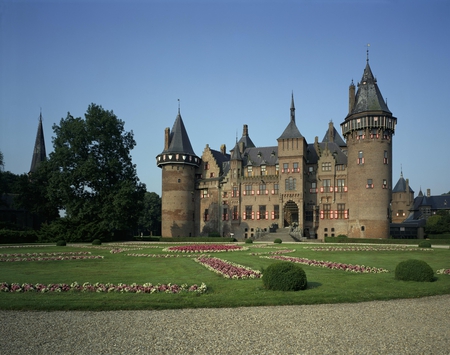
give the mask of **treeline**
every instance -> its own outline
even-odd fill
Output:
[[[136,145],[132,131],[127,133],[124,128],[124,123],[112,112],[92,103],[83,118],[73,117],[70,113],[57,124],[53,125],[53,151],[46,160],[40,163],[36,172],[19,175],[0,169],[0,242],[10,242],[12,230],[34,230],[37,241],[46,242],[64,239],[69,242],[91,241],[96,238],[103,241],[131,239],[135,235],[161,235],[161,199],[155,192],[147,192],[145,184],[140,182],[136,173],[136,167],[132,162],[131,151]],[[0,165],[4,166],[3,156],[0,151]]]

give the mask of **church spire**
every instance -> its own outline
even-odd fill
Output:
[[[295,110],[294,99],[293,92],[292,90],[291,99],[291,105],[290,110],[291,122],[292,120],[295,124]]]
[[[30,173],[32,173],[36,172],[41,162],[45,161],[46,159],[46,153],[44,135],[42,120],[42,112],[41,110],[39,121],[37,133],[33,152],[32,161],[30,169]]]

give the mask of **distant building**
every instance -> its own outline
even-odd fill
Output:
[[[357,89],[352,82],[349,88],[349,112],[340,125],[342,137],[330,121],[321,142],[317,137],[309,144],[298,128],[296,120],[294,98],[292,94],[289,120],[273,146],[264,147],[256,146],[250,137],[248,126],[244,124],[242,136],[228,154],[224,144],[216,151],[207,144],[200,158],[194,153],[179,110],[172,130],[166,128],[164,149],[156,158],[157,164],[162,170],[162,237],[191,236],[212,233],[240,238],[256,237],[275,229],[287,227],[308,238],[322,238],[341,234],[358,238],[389,238],[390,232],[392,189],[392,148],[397,118],[393,116],[382,96],[368,61]]]
[[[42,222],[38,217],[33,215],[28,211],[22,208],[19,208],[14,204],[15,194],[5,193],[0,198],[0,222],[3,222],[14,225],[20,228],[38,228]],[[41,163],[46,160],[46,154],[44,134],[42,120],[42,112],[39,118],[37,133],[32,156],[32,160],[29,174],[35,173]]]

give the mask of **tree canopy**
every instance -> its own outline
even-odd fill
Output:
[[[161,199],[159,195],[154,192],[146,192],[144,198],[144,205],[143,209],[142,214],[139,220],[139,228],[143,234],[147,235],[148,234],[155,236],[161,235]]]
[[[145,190],[145,185],[139,182],[130,152],[136,145],[132,131],[127,133],[124,128],[124,122],[116,117],[113,111],[109,111],[96,104],[90,104],[84,118],[76,118],[68,113],[66,118],[61,120],[59,125],[53,125],[54,134],[53,143],[54,150],[47,161],[48,173],[48,193],[51,200],[57,203],[58,207],[66,212],[60,225],[71,227],[70,240],[90,240],[96,238],[110,239],[112,234],[130,230],[136,227],[142,209]]]

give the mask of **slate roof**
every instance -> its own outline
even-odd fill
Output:
[[[429,207],[431,211],[450,210],[450,197],[449,193],[444,195],[426,196],[422,195],[417,197],[414,200],[414,205],[413,209],[414,213],[414,219],[418,219],[422,218],[421,207]]]
[[[295,121],[291,119],[291,120],[286,128],[282,134],[278,139],[279,140],[284,139],[299,138],[303,138],[303,137],[297,127]]]
[[[244,151],[243,158],[243,166],[258,166],[265,165],[272,166],[278,164],[278,146],[270,146],[268,147],[256,147],[248,148]]]
[[[241,161],[242,159],[242,158],[239,147],[239,143],[237,141],[235,145],[236,146],[232,149],[232,153],[230,159],[233,160],[237,160]]]
[[[33,152],[31,165],[30,169],[30,173],[32,173],[36,172],[41,162],[45,161],[46,159],[46,153],[44,135],[42,120],[42,112],[40,115],[39,121],[36,138]]]
[[[392,114],[382,96],[377,84],[377,80],[375,79],[370,68],[368,60],[361,80],[358,84],[358,90],[356,94],[354,107],[350,115],[370,111],[383,111],[389,114]]]
[[[163,151],[163,153],[183,153],[187,154],[196,155],[193,150],[186,130],[180,113],[179,111],[177,116],[172,129],[170,133],[170,143],[168,149]]]
[[[213,156],[219,166],[220,166],[225,162],[230,160],[230,154],[223,154],[221,151],[210,149]]]
[[[244,147],[248,148],[255,147],[255,146],[251,139],[248,135],[243,135],[238,142],[239,143],[244,143]]]
[[[401,172],[401,176],[397,182],[393,190],[392,191],[393,193],[402,192],[407,192],[406,190],[406,185],[407,187],[406,181],[404,178],[402,173]],[[414,192],[409,185],[409,189],[408,193],[409,192],[415,193]]]
[[[333,130],[334,142],[340,147],[346,147],[347,145],[334,126],[333,125]],[[322,141],[324,143],[329,142],[329,130],[327,130],[324,137]]]

